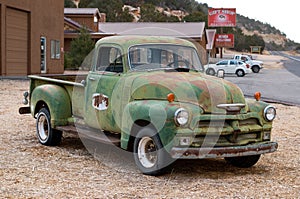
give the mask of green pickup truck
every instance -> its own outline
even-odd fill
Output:
[[[30,76],[30,90],[24,94],[24,104],[30,104],[19,109],[20,114],[31,114],[36,120],[37,137],[42,145],[57,145],[61,142],[62,132],[76,132],[98,142],[111,143],[124,150],[132,152],[136,165],[141,172],[148,175],[159,175],[165,173],[175,159],[223,158],[232,165],[240,167],[250,167],[257,163],[261,154],[273,152],[277,150],[277,143],[271,141],[272,122],[276,116],[276,109],[272,106],[259,100],[259,93],[256,94],[256,99],[246,99],[240,89],[235,85],[221,78],[209,76],[203,73],[203,68],[196,49],[193,43],[183,39],[164,37],[122,36],[114,36],[101,39],[96,43],[95,49],[88,65],[91,69],[88,73],[80,75],[56,75]]]

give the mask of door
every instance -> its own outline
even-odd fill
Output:
[[[235,73],[237,65],[237,61],[235,60],[230,60],[229,62],[228,60],[227,70],[228,72],[226,73]]]
[[[112,104],[112,97],[114,93],[116,85],[119,83],[123,73],[123,63],[121,54],[121,50],[115,47],[107,46],[102,46],[97,50],[98,54],[93,71],[90,71],[87,78],[85,97],[85,121],[87,125],[93,128],[105,130],[119,133],[120,129],[115,120],[114,115],[112,106],[118,106],[121,104]]]
[[[29,63],[29,19],[29,14],[26,12],[10,8],[7,8],[6,13],[6,70],[6,74],[9,75],[14,76],[27,75],[29,71],[28,69]]]

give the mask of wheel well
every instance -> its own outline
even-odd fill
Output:
[[[131,152],[133,152],[133,146],[136,135],[139,131],[141,129],[144,127],[148,126],[152,128],[156,128],[151,124],[151,122],[144,120],[139,120],[135,121],[131,129],[130,136],[128,144],[128,148],[127,150]]]
[[[44,101],[41,101],[37,102],[37,103],[35,107],[34,114],[35,115],[43,108],[47,108],[45,109],[49,110],[48,106]]]

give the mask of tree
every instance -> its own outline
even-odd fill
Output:
[[[183,21],[188,22],[205,22],[206,25],[207,23],[207,15],[204,13],[199,11],[195,11],[197,12],[194,12],[188,15],[183,18]]]
[[[64,7],[67,8],[75,8],[76,6],[73,2],[72,0],[64,0]]]
[[[78,37],[71,42],[71,49],[69,53],[66,53],[66,58],[65,56],[66,62],[70,65],[68,66],[65,65],[65,68],[79,69],[79,68],[87,55],[93,50],[94,46],[94,42],[91,38],[89,33],[86,28],[82,28]]]
[[[169,17],[163,14],[156,10],[155,6],[152,4],[143,4],[141,8],[141,20],[140,18],[139,22],[179,22],[178,18],[174,16],[171,16]]]
[[[108,1],[104,0],[94,0],[87,6],[91,7],[95,7],[98,8],[100,12],[106,13],[106,18],[107,22],[131,22],[133,21],[133,17],[128,12],[123,13],[122,6],[123,8],[123,4],[122,0],[112,0]]]

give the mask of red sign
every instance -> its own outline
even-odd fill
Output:
[[[227,8],[229,9],[223,8],[212,8],[208,10],[208,26],[211,27],[235,27],[236,25],[236,9],[234,8]]]
[[[216,34],[215,39],[215,47],[224,47],[233,48],[234,46],[234,34]]]

